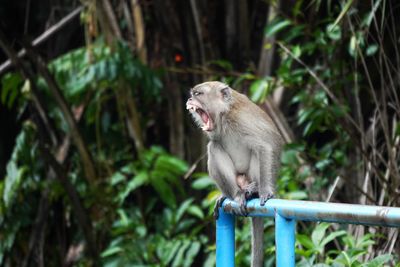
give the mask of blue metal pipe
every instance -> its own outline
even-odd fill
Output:
[[[316,221],[333,222],[351,224],[355,224],[372,225],[390,227],[400,227],[400,208],[395,207],[371,206],[352,204],[332,203],[308,201],[301,201],[277,199],[269,199],[264,206],[259,206],[259,199],[254,199],[248,202],[247,207],[250,216],[255,216],[274,217],[276,213],[285,218],[304,221]],[[228,199],[223,202],[223,210],[228,213],[236,214],[240,214],[239,204],[233,201]]]
[[[291,219],[287,219],[276,213],[275,222],[275,233],[276,255],[276,267],[295,267],[295,220]]]
[[[307,201],[302,201],[275,199],[268,200],[264,206],[259,205],[259,199],[253,199],[247,203],[248,216],[275,217],[275,221],[276,225],[275,230],[277,265],[279,267],[290,267],[295,266],[295,221],[299,220],[304,221],[319,221],[352,224],[357,224],[372,225],[390,227],[400,227],[400,208],[394,207],[372,206],[353,204],[331,203]],[[234,214],[241,214],[239,205],[234,201],[226,199],[220,209],[220,215],[217,221],[217,267],[234,266]]]
[[[235,263],[235,219],[234,215],[224,212],[223,208],[219,208],[219,216],[216,222],[216,267],[234,267]]]

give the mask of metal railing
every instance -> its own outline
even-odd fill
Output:
[[[350,224],[356,224],[376,226],[395,227],[400,227],[400,208],[351,204],[330,203],[320,202],[274,199],[268,200],[264,206],[259,206],[259,199],[254,199],[248,202],[247,207],[250,216],[275,217],[276,266],[281,267],[288,267],[295,266],[295,221],[308,221],[331,222]],[[217,267],[232,267],[235,263],[235,231],[234,227],[235,218],[235,214],[240,214],[239,206],[236,202],[226,199],[219,211],[219,217],[216,223],[216,258]]]

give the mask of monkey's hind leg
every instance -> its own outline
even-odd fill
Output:
[[[240,212],[235,215],[246,216],[248,215],[248,212],[246,206],[247,203],[244,191],[241,191],[235,199],[235,201],[239,203],[240,207]],[[214,207],[213,216],[216,221],[219,217],[219,208],[222,207],[222,204],[227,197],[223,195],[221,195],[217,200]]]
[[[264,206],[266,202],[270,199],[271,199],[275,197],[273,193],[267,193],[267,195],[261,196],[260,197],[260,205],[263,206]]]
[[[220,196],[219,196],[215,204],[214,209],[213,216],[215,220],[217,220],[219,216],[219,208],[222,207],[222,204],[227,197],[223,195],[222,195]]]

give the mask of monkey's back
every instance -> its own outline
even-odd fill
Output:
[[[236,132],[243,138],[254,138],[254,142],[265,142],[282,143],[282,138],[279,132],[275,126],[271,118],[258,106],[254,103],[246,96],[233,90],[233,100],[230,112],[227,115],[227,121],[233,126],[232,130]]]

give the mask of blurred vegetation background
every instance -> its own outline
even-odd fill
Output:
[[[211,211],[218,192],[205,171],[205,138],[191,121],[184,106],[190,87],[207,80],[220,80],[245,93],[271,115],[287,142],[282,158],[282,166],[278,183],[278,197],[283,198],[393,206],[399,206],[400,76],[400,12],[398,0],[343,1],[245,0],[205,1],[161,0],[106,0],[4,1],[0,5],[0,73],[1,77],[0,108],[0,266],[213,266],[215,262],[215,233]],[[297,223],[296,266],[399,266],[400,242],[398,229],[330,224]],[[250,233],[247,219],[238,219],[236,261],[237,266],[249,266]],[[275,266],[273,220],[265,219],[266,266]]]

